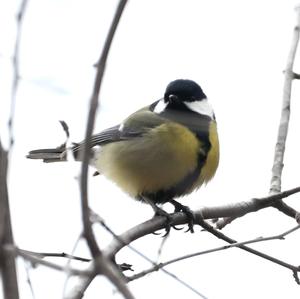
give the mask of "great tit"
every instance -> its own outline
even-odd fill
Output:
[[[177,202],[175,198],[188,194],[210,180],[215,174],[219,161],[219,146],[216,122],[213,110],[200,86],[192,80],[177,79],[168,84],[163,98],[133,113],[120,124],[93,135],[91,139],[92,153],[90,164],[94,166],[98,172],[114,182],[129,195],[134,198],[150,204],[157,211],[161,210],[156,205],[168,202],[172,203],[177,211],[181,210],[188,213],[188,209]],[[42,159],[46,162],[66,161],[68,151],[62,147],[54,149],[43,149],[30,151],[27,157],[31,159]],[[71,150],[76,160],[81,160],[83,142],[74,144]]]

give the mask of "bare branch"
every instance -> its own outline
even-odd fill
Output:
[[[268,237],[260,237],[253,239],[241,242],[233,243],[229,245],[222,246],[194,253],[186,255],[170,260],[169,261],[157,264],[150,268],[127,278],[129,282],[140,278],[145,276],[146,275],[159,270],[164,267],[171,264],[191,258],[202,255],[211,253],[213,252],[225,250],[231,248],[238,247],[242,245],[244,245],[273,240],[283,240],[286,236],[299,229],[300,225],[297,225],[297,226],[283,233],[276,235]],[[299,272],[300,268],[296,266],[295,265],[293,271]]]
[[[9,120],[8,126],[9,128],[9,147],[10,149],[13,145],[14,141],[13,132],[13,126],[15,110],[16,98],[19,82],[20,78],[19,65],[19,51],[21,38],[22,26],[26,9],[28,1],[29,0],[22,0],[19,10],[16,17],[17,27],[15,44],[13,58],[13,71],[14,71],[12,88],[11,97],[11,104]]]
[[[195,216],[198,220],[197,225],[201,219],[211,219],[225,217],[241,217],[248,213],[253,212],[272,206],[276,201],[300,192],[300,186],[292,189],[284,191],[280,193],[260,198],[256,198],[236,203],[213,207],[203,207],[194,211]],[[165,225],[165,221],[164,217],[155,217],[141,224],[139,224],[120,235],[112,241],[108,247],[104,251],[104,255],[113,256],[125,246],[129,244],[133,241],[148,234],[152,233],[160,229],[163,229]],[[170,215],[171,219],[173,225],[187,224],[188,219],[185,214],[180,212]]]
[[[257,250],[251,248],[244,245],[239,245],[241,246],[236,246],[239,248],[255,255],[286,268],[292,270],[295,278],[295,274],[297,274],[300,269],[299,267],[296,267],[290,264],[271,256]],[[231,244],[236,243],[237,241],[227,236],[214,228],[202,219],[199,219],[200,225],[209,232],[218,238],[219,238]],[[297,279],[296,282],[298,283]],[[289,230],[288,233],[290,233]],[[292,231],[295,229],[291,230]]]
[[[90,214],[88,202],[88,192],[87,188],[88,172],[88,168],[90,157],[90,150],[91,136],[93,131],[96,114],[98,106],[98,99],[100,91],[102,81],[106,65],[108,55],[115,32],[126,4],[128,0],[120,0],[116,12],[109,30],[99,61],[97,65],[97,71],[92,94],[91,98],[86,131],[85,138],[85,142],[83,146],[83,154],[81,174],[80,182],[82,210],[82,214],[84,230],[84,235],[86,239],[90,249],[93,257],[99,256],[101,253],[94,236],[92,229],[92,224],[90,220]]]
[[[74,255],[75,251],[78,246],[80,241],[82,238],[82,233],[80,233],[75,242],[71,252],[71,255]],[[64,298],[66,293],[67,288],[69,280],[71,276],[70,275],[66,275],[65,282],[64,280],[64,285],[62,294],[63,294],[62,298]],[[66,265],[67,269],[69,267],[71,267],[71,261],[73,260],[69,259],[68,258]]]
[[[16,270],[15,259],[13,255],[9,252],[5,251],[5,246],[8,244],[14,244],[11,222],[10,210],[9,205],[7,185],[8,152],[3,149],[0,140],[0,269],[2,278],[3,286],[4,298],[8,299],[18,299],[19,297],[17,277]]]
[[[92,224],[90,218],[90,211],[88,201],[88,190],[87,186],[88,176],[88,168],[90,157],[90,150],[91,137],[93,130],[98,104],[98,99],[107,59],[113,38],[126,4],[128,0],[120,0],[117,7],[115,14],[106,39],[97,67],[97,71],[93,91],[91,98],[84,144],[83,149],[83,156],[80,181],[82,218],[83,222],[83,232],[89,248],[94,259],[94,273],[97,274],[101,273],[107,277],[117,288],[126,299],[133,299],[133,296],[127,287],[124,279],[112,261],[102,256],[100,249],[96,241],[92,228]],[[80,290],[73,298],[82,298],[84,291]]]
[[[256,211],[273,205],[275,201],[283,198],[298,192],[300,192],[300,187],[262,198],[253,199],[235,204],[221,207],[207,207],[194,211],[195,223],[200,225],[205,229],[217,237],[231,244],[237,243],[237,241],[228,237],[208,224],[202,219],[212,219],[222,217],[237,217],[245,215],[247,213]],[[103,252],[107,257],[114,257],[118,251],[135,240],[156,231],[156,230],[164,228],[165,222],[164,217],[156,217],[130,229],[114,239],[111,243]],[[237,246],[242,249],[293,271],[299,271],[299,268],[261,252],[253,249],[244,245]],[[186,215],[183,213],[173,213],[171,217],[172,224],[176,225],[181,224],[187,224],[188,220]]]
[[[5,252],[10,252],[12,255],[21,257],[26,260],[30,262],[35,266],[37,265],[41,265],[50,268],[54,270],[61,271],[71,275],[78,275],[85,276],[90,275],[90,272],[86,271],[78,270],[73,268],[61,266],[57,264],[44,260],[44,259],[37,256],[36,253],[31,254],[29,251],[23,250],[11,245],[9,245],[5,246]]]
[[[22,249],[18,249],[24,253],[31,255],[36,256],[40,258],[53,257],[57,257],[66,258],[72,260],[76,260],[84,262],[90,262],[91,260],[91,259],[80,257],[63,252],[61,253],[42,252],[38,252],[30,251]]]
[[[195,219],[196,220],[195,224],[199,224],[207,230],[212,231],[215,236],[222,239],[231,244],[237,242],[223,234],[207,224],[203,219],[211,219],[223,217],[237,217],[271,206],[277,200],[287,197],[300,191],[300,187],[299,187],[276,194],[261,198],[253,199],[229,205],[214,207],[205,207],[198,210],[194,211]],[[130,229],[120,235],[113,234],[114,238],[112,241],[103,252],[103,256],[105,256],[109,259],[114,259],[115,255],[123,248],[132,242],[142,237],[165,227],[165,217],[155,217],[147,221],[137,225]],[[67,299],[77,299],[82,298],[82,295],[97,274],[81,277],[76,286],[66,298]],[[239,246],[242,249],[278,264],[282,266],[297,272],[299,268],[296,268],[292,265],[283,262],[251,248],[241,245]],[[188,224],[188,217],[182,212],[170,215],[170,219],[173,225]],[[100,218],[99,222],[105,227],[105,223]],[[153,266],[157,265],[153,261],[149,260]],[[93,268],[93,264],[88,270],[92,272]],[[93,214],[94,222],[97,215]],[[130,244],[129,248],[135,250]],[[166,271],[164,268],[162,271]]]
[[[19,9],[16,20],[17,24],[17,29],[15,45],[13,57],[13,81],[11,95],[11,105],[8,126],[9,140],[8,153],[3,148],[0,140],[0,265],[3,287],[4,297],[11,299],[18,299],[19,295],[17,278],[15,260],[14,256],[9,252],[4,249],[7,244],[14,244],[12,229],[8,196],[7,181],[8,157],[14,142],[13,133],[13,126],[15,107],[16,97],[20,75],[19,74],[19,48],[20,44],[22,23],[27,3],[27,0],[23,0]]]
[[[299,7],[296,9],[297,13],[297,20],[296,25],[294,29],[294,33],[286,67],[285,72],[285,78],[283,94],[283,98],[281,116],[278,132],[277,141],[275,149],[274,160],[273,164],[270,190],[270,194],[282,191],[281,190],[281,179],[286,140],[287,138],[288,130],[290,115],[290,106],[292,83],[293,79],[295,79],[293,68],[294,62],[299,40],[300,20],[300,9]]]

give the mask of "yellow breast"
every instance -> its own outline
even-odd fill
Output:
[[[170,188],[184,178],[188,173],[192,172],[197,164],[199,142],[195,135],[183,126],[175,123],[166,123],[151,130],[147,133],[140,137],[129,140],[111,143],[104,146],[96,162],[96,166],[100,172],[113,181],[129,194],[134,197],[144,192],[151,193],[161,190]]]
[[[201,146],[201,141],[199,141],[195,134],[182,125],[169,122],[150,130],[142,136],[129,140],[114,142],[106,145],[102,147],[100,154],[95,162],[97,168],[100,172],[113,181],[123,190],[134,198],[143,193],[153,193],[171,188],[180,182],[197,167],[199,150]],[[219,160],[219,145],[216,125],[214,121],[209,125],[211,146],[206,160],[195,183],[183,193],[185,194],[189,193],[198,188],[204,183],[209,181],[215,175]]]

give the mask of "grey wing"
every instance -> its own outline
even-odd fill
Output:
[[[166,122],[166,119],[161,117],[149,110],[149,106],[139,110],[131,115],[126,119],[122,125],[117,125],[92,136],[91,139],[91,148],[97,146],[101,146],[112,142],[116,142],[130,139],[139,137],[152,128]],[[82,142],[75,144],[72,149],[74,154],[75,159],[79,159],[78,155],[82,150],[84,142],[83,140]]]
[[[143,131],[131,130],[128,129],[124,130],[120,130],[120,125],[116,125],[116,126],[106,129],[103,131],[94,135],[92,135],[91,140],[91,148],[98,146],[101,146],[112,142],[116,142],[129,139],[140,136],[142,135]],[[85,141],[83,141],[79,143],[74,143],[72,150],[74,154],[75,159],[78,159],[78,154],[83,150],[83,146]]]

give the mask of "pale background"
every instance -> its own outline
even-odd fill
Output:
[[[296,19],[294,8],[297,2],[284,0],[270,1],[139,0],[131,0],[126,8],[111,49],[100,99],[101,105],[97,119],[96,131],[118,123],[131,112],[160,98],[168,82],[178,78],[189,78],[198,82],[211,101],[217,117],[221,147],[221,159],[219,169],[213,181],[206,187],[182,201],[194,208],[204,205],[219,205],[268,194],[275,141],[280,113],[284,70]],[[117,1],[29,0],[24,22],[20,56],[21,83],[18,92],[15,119],[15,145],[11,159],[9,190],[15,241],[20,248],[37,251],[70,252],[81,230],[79,191],[77,179],[80,164],[74,163],[45,164],[25,159],[28,150],[44,147],[59,146],[64,140],[64,134],[57,120],[63,119],[69,124],[72,141],[80,141],[85,131],[87,109],[95,73],[93,65],[97,60]],[[198,290],[210,299],[299,298],[300,288],[295,282],[290,271],[237,249],[232,249],[175,264],[167,268]],[[119,233],[151,217],[153,212],[149,207],[133,201],[102,177],[90,178],[90,203],[94,210],[101,215],[114,230]],[[7,127],[12,77],[11,60],[15,38],[15,15],[20,1],[1,1],[0,6],[0,125],[2,142],[7,144]],[[270,209],[241,218],[224,229],[226,234],[241,241],[282,232],[294,226],[295,222],[274,210]],[[160,271],[128,285],[137,298],[199,298],[194,294]],[[299,120],[300,110],[298,82],[294,82],[290,130],[288,138],[283,176],[283,189],[299,186]],[[173,231],[166,243],[160,261],[164,260],[225,244],[197,228],[194,235]],[[36,298],[61,298],[65,278],[63,274],[41,267],[33,270],[27,265]],[[295,265],[299,265],[300,231],[285,240],[253,245],[253,247],[273,255]],[[92,285],[85,298],[120,298],[105,278],[99,278]],[[150,235],[132,244],[155,261],[161,240],[158,236]],[[126,248],[118,256],[118,261],[132,263],[136,272],[151,266]],[[22,261],[18,264],[21,298],[32,298],[26,278],[26,267]],[[95,231],[102,249],[110,241],[110,235],[98,226]],[[85,244],[81,242],[75,253],[82,256],[89,256]],[[299,194],[287,201],[300,210]],[[299,65],[296,59],[295,72]]]

